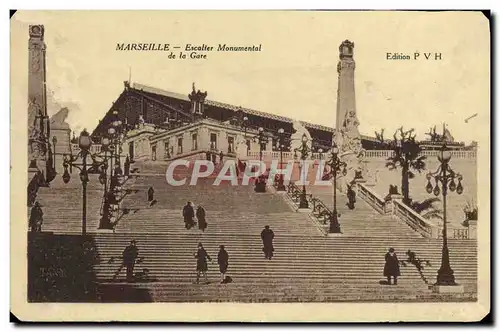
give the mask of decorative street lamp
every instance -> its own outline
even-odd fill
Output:
[[[56,167],[56,148],[57,140],[56,136],[53,136],[52,140],[53,152],[53,168],[55,171]]]
[[[329,233],[341,233],[340,225],[338,221],[339,213],[338,215],[336,202],[337,176],[341,171],[344,176],[346,176],[347,172],[346,166],[348,165],[345,162],[341,161],[338,155],[339,150],[335,143],[334,143],[332,148],[330,161],[329,159],[328,164],[330,166],[331,172],[333,176],[333,212],[330,218],[330,226]]]
[[[284,130],[285,129],[281,128],[278,131],[278,144],[280,155],[280,169],[282,172],[283,166],[283,150],[285,146],[285,141]],[[284,185],[284,174],[280,173],[279,176],[278,184],[277,189],[279,191],[284,191],[287,189]]]
[[[247,141],[247,135],[248,121],[248,117],[244,116],[243,119],[242,126],[244,130],[244,137],[245,143],[247,150],[247,157],[250,147]]]
[[[115,138],[114,136],[116,143],[115,141],[117,152],[116,150],[115,159],[116,157],[115,163],[121,167],[121,153],[123,152],[122,148],[121,139],[121,130],[122,122],[118,117],[118,111],[114,109],[113,114],[115,116],[116,120],[112,122],[112,127],[114,127],[116,134]]]
[[[449,252],[447,238],[447,227],[446,200],[448,189],[452,192],[456,190],[457,194],[462,194],[463,188],[461,183],[462,179],[462,175],[453,171],[449,164],[451,157],[451,153],[447,148],[445,143],[441,149],[437,160],[441,163],[435,172],[429,172],[426,176],[428,182],[426,186],[426,190],[429,194],[433,192],[436,197],[442,192],[443,204],[443,229],[442,233],[443,239],[442,257],[441,266],[438,272],[436,285],[441,286],[451,286],[456,285],[455,281],[454,272],[451,268],[449,258]],[[433,177],[435,181],[435,186],[431,185],[431,180]],[[455,182],[455,179],[458,180],[458,186]],[[441,184],[442,190],[439,189]]]
[[[258,134],[257,139],[259,146],[259,158],[261,162],[263,158],[263,150],[264,150],[267,143],[268,143],[268,139],[265,135],[264,130],[262,127],[259,127],[258,130]]]
[[[303,133],[302,139],[302,143],[301,147],[295,149],[294,152],[294,156],[296,160],[297,158],[297,153],[300,153],[300,159],[302,160],[303,178],[303,188],[302,193],[300,197],[299,208],[303,209],[307,209],[308,208],[308,204],[305,184],[306,178],[306,172],[305,161],[311,151],[311,150],[307,145],[308,141],[308,137],[304,134]]]
[[[81,133],[78,140],[78,144],[80,148],[80,151],[76,157],[71,156],[69,157],[65,156],[63,162],[64,172],[62,176],[64,183],[68,183],[70,179],[70,175],[68,171],[68,166],[76,167],[80,170],[80,174],[79,174],[82,185],[82,235],[85,236],[86,234],[86,214],[87,194],[86,192],[88,180],[87,159],[92,142],[88,133],[85,128]],[[76,161],[79,156],[81,157],[83,163],[77,163]]]
[[[321,148],[318,149],[319,157],[319,165],[321,165],[323,154],[323,149]]]

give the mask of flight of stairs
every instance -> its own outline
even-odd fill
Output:
[[[337,210],[340,214],[339,221],[342,233],[347,236],[372,237],[397,238],[421,238],[421,236],[410,228],[404,222],[393,216],[381,214],[375,210],[360,197],[356,197],[355,208],[351,211],[346,204],[348,200],[345,194],[337,192]],[[306,188],[308,193],[319,199],[333,212],[333,196],[332,187],[310,186]],[[328,230],[328,224],[323,227]]]
[[[380,216],[358,197],[355,211],[339,206],[342,215],[340,220],[344,234],[332,237],[325,237],[307,215],[296,212],[284,201],[282,195],[270,190],[266,193],[255,193],[252,186],[212,185],[213,179],[203,179],[195,186],[188,185],[176,187],[168,185],[162,172],[166,166],[141,167],[141,172],[123,184],[124,196],[120,208],[129,211],[119,219],[114,234],[97,232],[98,213],[103,190],[97,185],[88,190],[88,229],[98,256],[97,262],[93,267],[99,285],[100,301],[109,302],[155,301],[162,302],[232,301],[251,302],[330,301],[451,301],[472,300],[476,299],[477,265],[476,241],[450,241],[450,257],[457,281],[465,285],[466,293],[457,297],[432,294],[414,266],[401,267],[401,277],[397,286],[385,286],[383,276],[384,256],[389,247],[394,247],[401,262],[406,259],[405,251],[415,251],[420,259],[430,260],[432,266],[425,267],[423,272],[430,285],[434,282],[441,255],[441,241],[425,239],[407,229],[403,223]],[[81,228],[81,189],[56,185],[39,193],[45,215],[43,230],[64,234],[78,233]],[[209,284],[194,285],[196,261],[193,256],[198,242],[202,242],[210,255],[216,260],[219,245],[225,245],[230,257],[228,274],[232,277],[234,283],[219,285],[218,266],[209,264]],[[132,238],[136,240],[143,262],[136,264],[135,272],[149,269],[149,279],[132,284],[125,283],[125,268],[116,281],[111,279],[121,263],[121,253]],[[181,213],[183,205],[189,200],[204,207],[207,213],[208,228],[203,233],[198,229],[185,230]],[[266,224],[275,231],[275,257],[270,261],[264,259],[260,233]],[[147,189],[154,186],[156,204],[149,206],[147,200]]]

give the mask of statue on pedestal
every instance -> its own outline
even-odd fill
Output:
[[[245,139],[242,135],[238,135],[236,141],[235,151],[237,159],[242,159],[247,157],[247,153],[248,149],[247,144]]]
[[[301,121],[294,121],[293,123],[293,127],[295,131],[296,132],[291,135],[291,151],[294,151],[302,146],[302,139],[304,135],[307,137],[307,141],[306,145],[310,150],[312,146],[312,140],[311,136],[309,132],[300,122]]]
[[[28,108],[28,118],[30,122],[28,124],[28,159],[30,162],[30,167],[36,167],[38,161],[45,161],[46,159],[47,148],[46,144],[45,129],[44,117],[40,106],[34,98],[30,102]]]
[[[334,141],[339,148],[340,153],[339,157],[347,164],[347,174],[343,179],[343,185],[338,186],[340,190],[343,191],[351,185],[353,180],[360,178],[366,171],[366,163],[363,162],[364,156],[364,151],[361,144],[361,137],[358,129],[359,123],[355,111],[352,110],[347,112],[343,125],[339,130],[334,133]]]

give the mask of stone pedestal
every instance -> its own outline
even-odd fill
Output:
[[[338,237],[343,236],[343,233],[327,233],[327,236],[330,237]]]
[[[469,228],[468,226],[469,239],[476,239],[477,237],[477,220],[469,220]]]
[[[464,289],[463,285],[461,285],[457,284],[457,285],[450,286],[446,285],[433,285],[429,287],[433,293],[446,294],[455,294],[464,293]]]

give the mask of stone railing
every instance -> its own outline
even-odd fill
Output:
[[[386,159],[393,155],[395,151],[389,150],[365,150],[365,158],[376,159]],[[476,151],[451,150],[451,154],[452,158],[457,159],[475,159],[477,155]],[[262,157],[266,159],[280,159],[280,151],[262,151]],[[312,153],[309,159],[316,160],[325,159],[329,159],[329,155],[328,151],[323,153]],[[437,157],[440,152],[437,150],[424,150],[419,154],[429,157]],[[260,156],[260,151],[248,151],[247,159],[253,159],[257,160]],[[294,159],[294,152],[283,152],[283,160],[285,161]]]
[[[385,214],[390,213],[390,211],[387,207],[386,202],[377,194],[369,188],[362,183],[357,182],[358,191],[358,195],[371,206],[381,214]]]
[[[448,224],[447,235],[449,239],[465,240],[472,239],[476,239],[474,229],[471,228],[454,225],[452,225]],[[441,239],[442,239],[442,235],[443,229],[441,225],[440,226],[436,226],[436,238]]]
[[[272,159],[279,160],[280,156],[280,152],[278,151],[262,151],[262,155],[263,159]],[[318,160],[327,158],[328,157],[328,153],[312,153],[310,157],[310,159],[314,160]],[[260,151],[248,151],[247,158],[245,159],[249,159],[258,160],[260,157]],[[284,161],[293,160],[294,158],[294,152],[292,152],[286,151],[288,152],[283,152],[282,155]]]
[[[100,153],[101,151],[101,145],[99,144],[92,144],[90,148],[90,152],[91,154]],[[80,148],[78,144],[74,143],[72,143],[71,146],[71,150],[73,155],[75,155],[79,153],[80,152]]]
[[[403,221],[411,228],[423,236],[429,238],[437,238],[438,234],[438,229],[430,223],[420,215],[404,204],[403,204],[401,200],[393,199],[391,200],[392,210],[392,214],[397,217]]]
[[[390,157],[395,153],[391,150],[365,150],[365,158],[379,158],[386,159]],[[477,155],[476,151],[452,150],[450,151],[453,159],[475,159]],[[437,157],[441,151],[437,150],[423,150],[419,155],[430,157]]]
[[[402,202],[400,195],[393,195],[389,201],[385,201],[373,191],[363,183],[357,183],[358,195],[366,202],[381,214],[391,214],[406,223],[411,228],[423,236],[429,238],[433,238],[437,239],[442,238],[442,226],[439,226],[424,218],[419,214],[414,211]],[[448,238],[453,239],[475,239],[475,224],[469,227],[470,228],[450,225],[448,227]]]

